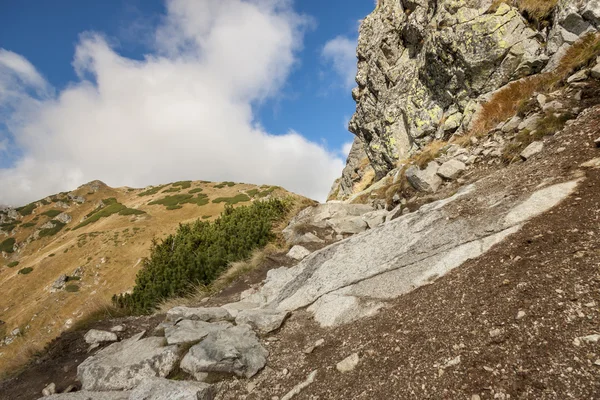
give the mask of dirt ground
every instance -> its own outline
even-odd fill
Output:
[[[576,193],[551,211],[530,221],[524,228],[478,259],[472,260],[431,284],[390,302],[378,315],[335,329],[320,329],[305,311],[295,312],[279,331],[262,338],[270,353],[267,367],[251,380],[232,379],[221,384],[218,399],[279,400],[313,371],[318,371],[315,381],[293,399],[463,399],[467,400],[488,399],[600,399],[600,344],[575,339],[600,333],[600,169],[581,169],[581,163],[600,156],[594,140],[600,136],[600,108],[594,108],[559,134],[546,140],[544,151],[536,158],[492,171],[481,185],[505,185],[514,196],[527,189],[584,177]],[[80,333],[67,333],[54,342],[49,351],[18,376],[0,384],[0,400],[38,399],[45,384],[55,382],[60,391],[75,382],[76,367],[88,354]],[[269,268],[281,265],[282,260],[275,259],[263,268],[235,283],[207,304],[220,304],[237,299],[238,293],[262,280]],[[152,329],[162,317],[127,319],[125,337],[144,329]],[[336,369],[336,364],[353,353],[358,353],[360,361],[354,370],[343,374]],[[466,200],[458,204],[456,217],[467,218],[477,209]],[[103,321],[93,327],[104,328],[116,325],[120,321]],[[325,343],[309,353],[304,350],[321,338]],[[474,173],[472,180],[482,176]]]

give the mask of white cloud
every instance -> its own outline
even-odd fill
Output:
[[[352,89],[355,85],[355,78],[357,70],[356,50],[357,44],[357,39],[351,39],[343,36],[339,36],[327,42],[322,50],[321,56],[326,62],[331,64],[333,69],[341,80],[345,89]]]
[[[347,158],[351,150],[353,143],[354,142],[346,142],[348,143],[344,143],[342,147],[341,153],[343,157]]]
[[[325,198],[333,180],[339,176],[344,163],[338,155],[292,131],[284,135],[272,135],[265,131],[256,120],[251,106],[278,92],[295,62],[295,53],[301,45],[306,18],[295,13],[287,0],[173,0],[167,2],[167,14],[156,33],[156,52],[139,61],[128,59],[116,53],[100,34],[83,34],[76,49],[73,66],[80,79],[58,94],[44,97],[48,86],[39,73],[21,56],[6,51],[8,62],[0,60],[0,77],[17,70],[22,96],[31,86],[38,89],[37,95],[27,94],[27,102],[14,105],[7,125],[16,145],[23,154],[13,167],[0,170],[0,203],[21,204],[59,191],[68,190],[93,179],[100,179],[113,186],[143,186],[182,179],[223,180],[281,185],[290,190],[321,200]]]

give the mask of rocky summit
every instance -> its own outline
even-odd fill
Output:
[[[195,253],[211,237],[197,227],[217,231],[213,224],[180,225],[177,235],[156,244],[128,297],[120,297],[121,314],[92,318],[63,332],[21,370],[0,382],[0,399],[96,400],[109,399],[247,400],[334,399],[600,399],[600,32],[600,1],[381,0],[360,27],[355,114],[349,125],[356,137],[341,178],[335,182],[328,203],[300,202],[289,208],[285,218],[269,223],[271,234],[249,257],[233,262],[212,282],[188,289],[183,296],[166,296],[148,313],[133,312],[126,307],[149,299],[138,294],[160,290],[156,282],[169,284],[205,255]],[[18,255],[54,228],[88,220],[58,203],[51,221],[38,220],[30,241],[19,239],[9,248]],[[44,293],[66,295],[73,276],[89,277],[90,268],[46,277]],[[28,208],[0,210],[0,219],[18,233],[33,217],[25,217]],[[207,252],[220,253],[240,235],[242,224],[235,221]],[[3,350],[32,331],[7,319],[0,327],[6,331]],[[84,207],[95,191],[90,188],[55,199],[71,207]],[[278,189],[241,187],[239,193],[248,197],[248,207]],[[145,201],[136,206],[116,198],[126,208],[149,210]],[[99,209],[116,204],[107,198]],[[175,190],[176,183],[158,190]]]

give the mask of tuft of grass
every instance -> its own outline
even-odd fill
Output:
[[[32,222],[27,222],[29,223],[25,223],[20,226],[23,228],[28,228],[36,226],[36,223]]]
[[[192,181],[177,181],[179,182],[172,183],[172,185],[170,186],[176,187],[180,187],[180,189],[187,189],[191,187]]]
[[[54,209],[52,209],[47,211],[46,211],[41,214],[47,216],[53,218],[61,214],[62,212],[62,211]]]
[[[180,192],[181,190],[181,188],[171,188],[166,190],[165,190],[161,193],[171,193]]]
[[[259,189],[252,189],[247,191],[246,190],[246,194],[251,197],[255,197],[259,192]]]
[[[15,238],[8,238],[6,239],[0,243],[0,252],[13,253],[14,251],[14,246],[16,242]]]
[[[67,292],[74,293],[79,291],[79,286],[75,284],[68,284],[70,285],[66,285],[65,290]]]
[[[233,197],[220,197],[213,200],[211,201],[214,203],[225,203],[229,205],[234,205],[243,202],[247,202],[251,201],[250,197],[248,195],[244,194],[239,194]]]
[[[14,261],[9,263],[8,262],[7,267],[12,268],[19,265],[19,261]]]
[[[32,272],[33,270],[34,269],[30,267],[26,267],[18,271],[18,274],[25,275],[26,275]]]
[[[145,214],[147,213],[141,210],[129,208],[126,208],[122,210],[117,213],[122,216],[136,215],[140,215]]]

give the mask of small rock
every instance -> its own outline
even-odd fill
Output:
[[[189,381],[178,381],[161,378],[151,378],[145,380],[130,393],[129,400],[164,400],[168,399],[179,400],[212,400],[214,397],[214,390],[212,386],[205,383]]]
[[[416,166],[409,167],[406,171],[406,177],[409,182],[416,190],[424,192],[435,193],[439,188],[442,183],[442,179],[436,174],[440,166],[434,161],[430,162],[425,170],[421,170]]]
[[[516,317],[517,320],[519,320],[525,317],[526,313],[523,311],[519,311]]]
[[[584,81],[588,78],[589,74],[589,71],[584,69],[579,71],[572,75],[567,79],[567,83],[571,83]]]
[[[306,354],[309,354],[313,352],[316,348],[321,347],[325,342],[325,340],[323,339],[318,339],[314,344],[307,347],[302,351]]]
[[[531,132],[534,131],[537,127],[541,119],[540,115],[536,114],[529,117],[522,122],[518,125],[518,131],[527,130]]]
[[[100,330],[92,329],[85,334],[84,339],[86,343],[91,345],[106,342],[114,342],[118,340],[116,333],[104,331]]]
[[[11,335],[14,336],[18,336],[22,333],[21,332],[20,328],[14,328],[16,329],[12,330]]]
[[[544,146],[543,142],[539,141],[535,141],[532,143],[523,150],[520,155],[523,160],[527,160],[542,151]]]
[[[471,396],[471,400],[481,400],[480,396],[476,394],[475,394]]]
[[[65,285],[68,279],[67,275],[63,274],[64,275],[60,275],[52,285],[52,289],[56,289],[57,290],[62,289]]]
[[[114,332],[121,332],[125,331],[125,327],[122,325],[119,325],[115,326],[109,331]]]
[[[600,64],[599,64],[592,68],[590,72],[591,76],[595,79],[600,79]]]
[[[502,330],[498,328],[496,329],[494,329],[489,332],[490,337],[494,338],[499,336],[502,335]]]
[[[445,179],[451,180],[455,180],[460,174],[466,170],[466,166],[463,162],[453,159],[448,161],[441,165],[441,166],[437,172],[438,175]]]
[[[42,391],[42,395],[44,396],[48,396],[52,395],[56,393],[56,385],[53,383],[51,383],[45,387]]]
[[[515,131],[519,126],[522,122],[521,118],[517,116],[515,116],[509,120],[502,128],[502,132],[505,133],[511,133]]]
[[[304,247],[299,245],[294,245],[287,254],[287,256],[295,260],[300,261],[307,257],[307,256],[311,254],[309,250]]]
[[[354,353],[343,360],[336,365],[336,369],[340,372],[344,373],[349,372],[355,369],[358,364],[360,359],[358,353]]]
[[[560,102],[556,100],[546,104],[543,108],[544,111],[554,111],[561,110],[565,108],[563,104]]]
[[[538,96],[536,98],[537,101],[540,106],[541,107],[542,107],[546,104],[547,100],[547,98],[546,96],[542,94],[538,94]]]
[[[247,324],[261,333],[265,334],[278,329],[289,315],[289,312],[270,309],[257,309],[253,310],[244,310],[239,312],[236,318],[236,324],[240,325],[243,324]]]

